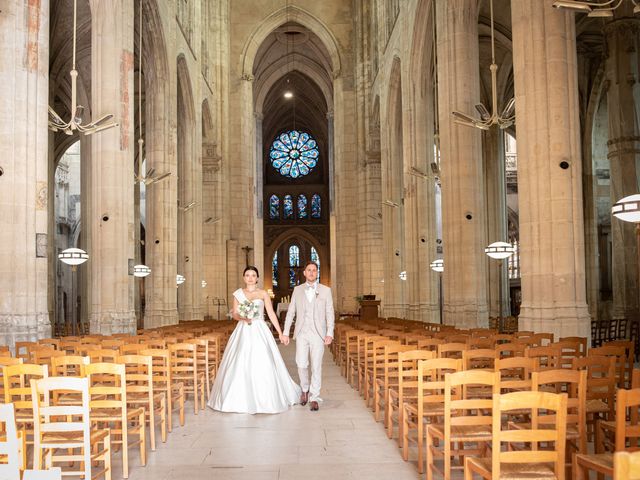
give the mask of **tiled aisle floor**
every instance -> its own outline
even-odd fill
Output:
[[[396,442],[387,438],[381,423],[376,424],[370,411],[355,391],[347,384],[327,351],[324,358],[322,402],[320,412],[310,412],[308,407],[296,406],[280,415],[252,415],[218,413],[207,409],[194,416],[191,403],[184,427],[177,427],[168,437],[166,444],[159,442],[157,450],[149,453],[147,467],[140,467],[137,452],[130,448],[131,467],[130,480],[187,480],[214,479],[237,480],[299,480],[385,479],[402,480],[419,478],[415,464],[403,462]],[[295,347],[293,343],[281,350],[292,376],[297,380],[294,362]],[[121,478],[120,453],[114,455],[114,480]]]

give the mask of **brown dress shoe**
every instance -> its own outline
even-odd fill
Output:
[[[300,403],[303,407],[304,406],[307,404],[309,396],[309,392],[302,392],[301,395],[300,399]]]
[[[310,404],[310,410],[313,411],[318,411],[319,409],[319,405],[317,401],[311,401]]]

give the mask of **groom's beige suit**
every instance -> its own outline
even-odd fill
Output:
[[[309,392],[309,401],[318,401],[321,385],[322,361],[325,349],[324,338],[328,336],[333,338],[335,319],[331,289],[319,283],[311,286],[306,282],[294,288],[285,323],[283,335],[289,336],[294,316],[296,317],[296,323],[294,331],[294,338],[296,342],[296,359],[300,380],[300,386],[303,392]],[[309,359],[311,359],[311,379],[309,379]]]

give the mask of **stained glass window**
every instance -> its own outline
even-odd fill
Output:
[[[275,287],[279,286],[278,285],[278,252],[276,251],[273,257],[272,264],[272,285]]]
[[[276,138],[271,147],[270,152],[271,162],[274,168],[278,170],[281,175],[295,179],[309,174],[316,165],[319,157],[319,152],[316,141],[307,133],[294,130],[283,133]]]
[[[269,215],[270,219],[278,219],[280,216],[280,200],[278,196],[274,195],[272,195],[269,200]]]
[[[311,247],[311,250],[310,255],[311,261],[315,262],[318,268],[318,278],[320,278],[320,261],[319,256],[315,247]]]
[[[285,195],[284,200],[284,217],[285,219],[289,219],[293,218],[294,214],[293,205],[293,200],[291,195]]]
[[[317,219],[321,218],[321,198],[319,194],[315,194],[312,196],[311,205],[311,217]]]
[[[300,264],[300,257],[299,248],[296,244],[289,247],[289,287],[295,287],[297,283],[296,277],[298,268]]]
[[[298,218],[299,218],[303,219],[308,218],[307,205],[307,197],[303,194],[299,195],[297,200]]]

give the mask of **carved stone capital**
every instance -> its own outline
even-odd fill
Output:
[[[246,73],[245,73],[241,75],[241,80],[249,82],[253,82],[255,78],[254,75]]]

